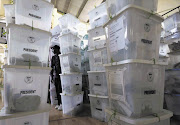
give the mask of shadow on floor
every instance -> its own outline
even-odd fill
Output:
[[[82,117],[91,117],[91,113],[90,106],[89,104],[84,104],[81,112],[80,112],[75,116],[73,116],[63,115],[62,111],[59,111],[54,108],[54,106],[52,106],[52,108],[50,112],[50,121],[59,120],[67,119],[67,118]]]
[[[63,115],[62,111],[59,111],[54,108],[54,106],[52,106],[52,110],[50,112],[50,120],[49,125],[107,125],[107,123],[102,122],[93,118],[91,118],[91,114],[90,105],[88,104],[84,104],[81,112],[79,113],[75,116],[71,116]]]

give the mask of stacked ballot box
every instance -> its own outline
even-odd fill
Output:
[[[83,104],[83,100],[82,83],[81,63],[80,46],[81,40],[78,34],[78,30],[77,27],[80,22],[77,18],[70,14],[66,14],[59,18],[60,36],[59,35],[60,50],[61,52],[60,59],[62,74],[60,74],[61,80],[62,91],[61,96],[62,102],[63,114],[69,115],[73,116],[78,114],[82,109]]]
[[[12,4],[4,5],[5,10],[6,22],[6,29],[7,49],[5,50],[7,63],[2,67],[4,71],[4,88],[5,92],[4,97],[4,107],[1,113],[0,117],[4,117],[0,122],[0,123],[4,125],[4,123],[9,125],[14,124],[48,124],[49,118],[49,107],[45,106],[47,102],[48,92],[49,74],[51,69],[48,67],[48,63],[49,47],[51,36],[50,30],[51,26],[51,19],[52,11],[54,6],[49,2],[42,0],[34,0],[30,1],[26,0],[18,0]]]
[[[156,12],[157,6],[157,0],[122,0],[121,2],[118,0],[106,1],[108,12],[111,19],[103,26],[107,31],[107,43],[106,41],[108,64],[104,64],[105,68],[108,88],[109,102],[109,107],[106,112],[106,120],[109,125],[119,125],[117,124],[128,125],[145,124],[147,116],[147,125],[155,124],[160,125],[166,123],[167,125],[171,125],[169,121],[172,115],[168,112],[164,113],[164,115],[168,115],[167,119],[162,119],[162,122],[153,122],[153,118],[150,118],[151,115],[155,114],[159,117],[163,112],[164,92],[165,72],[165,68],[167,63],[159,61],[159,54],[161,31],[161,24],[163,19],[160,15],[156,14],[152,14],[151,10]]]
[[[91,106],[91,111],[92,117],[102,121],[105,121],[105,108],[109,105],[108,96],[108,88],[106,80],[106,75],[105,68],[103,65],[108,63],[107,52],[107,48],[106,44],[107,40],[107,30],[104,29],[103,26],[109,19],[108,13],[106,8],[106,4],[105,2],[98,6],[94,9],[89,12],[89,19],[91,28],[88,31],[88,53],[89,57],[90,71],[88,71],[89,85],[90,94],[89,95]]]

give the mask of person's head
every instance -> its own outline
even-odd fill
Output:
[[[56,46],[51,47],[53,53],[56,54],[60,54],[60,47],[58,45],[54,45]]]

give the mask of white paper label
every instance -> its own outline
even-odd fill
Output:
[[[124,100],[124,90],[123,75],[123,70],[119,71],[113,71],[109,72],[109,76],[111,91],[111,97],[116,100]]]
[[[115,20],[110,26],[109,31],[109,40],[110,52],[117,52],[117,51],[125,48],[125,35],[124,37],[125,33],[125,30],[123,24],[124,17],[119,18],[116,22]]]
[[[97,65],[102,64],[102,58],[101,51],[96,51],[98,52],[93,52],[94,61],[94,65]]]

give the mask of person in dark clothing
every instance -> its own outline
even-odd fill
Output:
[[[51,47],[52,51],[54,54],[54,55],[51,60],[51,69],[52,67],[51,74],[51,82],[55,84],[57,97],[58,101],[58,104],[55,108],[59,110],[62,110],[61,96],[60,93],[62,93],[62,89],[61,84],[60,75],[59,75],[61,72],[60,61],[59,57],[60,51],[60,47],[58,45],[54,45],[56,46]]]

